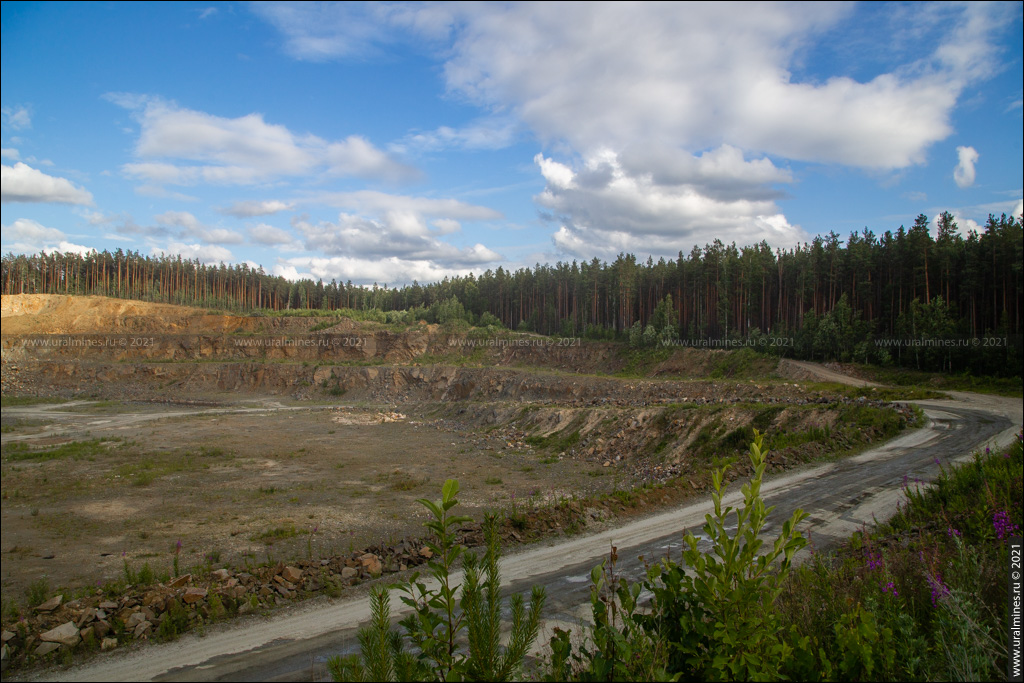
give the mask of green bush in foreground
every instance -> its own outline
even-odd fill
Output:
[[[807,639],[815,655],[806,668],[787,667],[786,674],[808,680],[989,680],[1005,678],[1007,658],[1004,630],[1007,617],[1006,595],[1007,537],[1022,527],[1021,485],[1024,478],[1024,455],[1021,438],[1006,452],[978,454],[967,463],[944,470],[928,489],[906,484],[907,502],[895,516],[872,531],[859,531],[835,554],[815,556],[791,575],[776,606],[784,623]]]
[[[534,586],[528,609],[521,595],[513,595],[510,600],[512,623],[508,645],[501,646],[500,544],[495,516],[488,515],[483,526],[488,547],[481,561],[457,543],[455,531],[470,518],[450,515],[449,511],[457,504],[458,481],[449,480],[444,483],[441,501],[418,500],[431,512],[432,518],[426,525],[434,537],[427,544],[434,555],[428,566],[436,588],[419,581],[418,571],[407,581],[393,586],[406,595],[400,599],[415,611],[400,622],[404,634],[418,653],[415,657],[405,650],[403,634],[391,628],[388,589],[375,589],[371,595],[372,625],[358,633],[362,655],[330,659],[328,668],[335,680],[369,681],[418,680],[477,680],[500,681],[514,680],[521,669],[525,655],[537,636],[541,609],[545,601],[543,588]],[[454,564],[463,556],[464,572],[460,598],[455,598],[459,588],[453,585]]]
[[[780,664],[794,655],[793,632],[783,629],[773,604],[790,569],[791,557],[807,542],[795,528],[806,515],[799,509],[785,522],[772,547],[763,554],[760,534],[773,508],[766,507],[759,491],[767,461],[761,434],[756,431],[748,453],[755,475],[743,487],[744,505],[737,509],[722,506],[724,468],[714,471],[714,514],[708,514],[702,532],[712,545],[709,553],[698,551],[698,538],[686,532],[685,568],[667,559],[649,569],[645,581],[631,584],[598,566],[592,574],[592,610],[595,625],[589,641],[574,649],[568,632],[558,631],[552,641],[552,679],[599,680],[728,680],[741,679],[762,680],[780,678]],[[654,595],[649,610],[638,609],[638,598],[645,589]],[[735,511],[735,530],[730,533],[729,524]]]

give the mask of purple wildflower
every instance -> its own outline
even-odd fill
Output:
[[[927,575],[928,581],[931,587],[931,599],[933,607],[937,607],[937,603],[950,595],[950,590],[942,581],[941,574],[936,573],[934,577]]]
[[[958,530],[950,526],[947,530],[947,535],[950,537],[961,537],[962,533]]]
[[[993,516],[993,525],[998,539],[1001,540],[1015,535],[1020,532],[1019,526],[1011,522],[1008,511],[997,511]]]
[[[890,581],[882,586],[883,593],[888,594],[891,592],[892,597],[899,597],[899,594],[895,587],[894,582]]]
[[[869,571],[881,568],[883,565],[882,555],[877,555],[867,550],[865,552],[865,561]]]

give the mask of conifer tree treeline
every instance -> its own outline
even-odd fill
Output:
[[[1022,222],[1014,217],[990,215],[982,230],[961,235],[951,213],[941,214],[932,233],[927,217],[921,214],[912,226],[876,235],[868,229],[850,234],[844,244],[835,232],[787,250],[770,248],[765,242],[741,248],[716,241],[674,259],[640,262],[631,254],[620,254],[613,262],[591,261],[543,265],[511,271],[505,269],[398,287],[304,280],[293,282],[245,265],[205,265],[193,260],[126,251],[5,256],[2,260],[2,293],[92,294],[242,311],[299,309],[418,310],[426,317],[454,297],[470,322],[497,320],[510,329],[595,338],[625,338],[633,326],[673,320],[675,335],[684,339],[745,338],[761,335],[795,338],[794,356],[897,362],[927,369],[970,370],[992,374],[1021,373],[1020,345],[981,354],[957,350],[883,348],[873,341],[884,337],[979,336],[990,334],[1019,337],[1022,331]],[[674,314],[666,315],[664,302],[670,301]]]

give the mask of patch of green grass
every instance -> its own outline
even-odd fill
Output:
[[[635,491],[631,490],[617,489],[607,496],[629,507],[636,507],[640,501],[639,495]]]
[[[580,438],[579,430],[571,430],[572,424],[564,429],[556,432],[544,437],[534,436],[527,436],[524,441],[534,447],[541,449],[548,449],[560,452],[566,450],[576,444]],[[572,422],[578,422],[578,419]]]
[[[501,478],[495,477],[489,477],[485,479],[485,484],[490,485],[501,485],[503,482]]]
[[[50,587],[46,577],[41,577],[30,584],[27,590],[27,599],[29,607],[34,607],[46,601],[50,596]]]
[[[870,366],[858,366],[865,375],[878,382],[895,386],[905,389],[925,391],[932,390],[963,391],[994,394],[1011,397],[1021,398],[1024,394],[1020,377],[995,377],[983,376],[979,377],[967,374],[956,374],[934,373],[898,368],[881,368]]]
[[[624,344],[620,350],[620,359],[623,367],[614,376],[626,378],[637,378],[649,376],[653,366],[664,362],[670,358],[674,350],[670,347],[659,347],[644,349],[632,349]]]
[[[263,542],[269,545],[275,542],[295,537],[299,533],[294,525],[289,525],[268,529],[258,534],[252,536],[250,540]]]
[[[0,426],[0,432],[5,434],[14,432],[23,429],[30,429],[45,426],[49,422],[42,420],[22,419],[12,418],[10,419],[5,419],[4,423]]]
[[[395,475],[389,481],[388,488],[393,491],[411,491],[416,489],[425,483],[426,481],[418,480],[403,473]]]
[[[332,320],[325,320],[318,323],[309,328],[309,332],[315,332],[324,330],[333,327],[339,323],[339,320],[336,319]]]
[[[707,456],[706,452],[714,443],[723,428],[721,419],[715,418],[703,425],[691,445],[691,450],[695,453],[701,456]]]
[[[825,428],[812,427],[801,431],[780,430],[769,435],[765,440],[768,450],[773,451],[815,442],[826,443],[830,441],[832,435],[830,429]]]
[[[58,408],[54,412],[69,413],[99,413],[108,414],[122,411],[123,406],[120,402],[107,400],[94,400],[84,404]]]
[[[66,458],[79,459],[84,459],[107,453],[110,446],[121,441],[121,439],[113,438],[102,438],[85,441],[75,441],[50,448],[35,449],[22,442],[9,443],[2,448],[2,457],[9,462],[24,461],[42,461]]]
[[[778,359],[757,352],[749,348],[744,348],[736,350],[732,350],[715,357],[715,362],[708,372],[707,376],[713,379],[754,379],[763,378],[773,373],[778,364]]]
[[[12,407],[27,406],[45,404],[53,404],[64,403],[68,399],[44,397],[18,396],[0,396],[0,407]]]
[[[905,420],[900,414],[888,407],[880,407],[869,405],[845,405],[840,409],[837,424],[844,425],[855,425],[860,428],[873,430],[879,435],[886,438],[896,435],[906,425]]]

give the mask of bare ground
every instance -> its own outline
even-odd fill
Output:
[[[89,412],[90,403],[67,407],[5,409],[4,424],[33,420],[31,431],[60,434],[31,440],[32,446],[93,443],[81,453],[49,460],[4,460],[2,481],[3,595],[22,598],[32,582],[46,576],[51,586],[83,587],[121,578],[125,559],[136,568],[146,562],[158,570],[170,568],[179,539],[184,543],[178,561],[185,567],[200,564],[211,555],[231,565],[299,557],[336,555],[385,540],[420,535],[423,518],[414,499],[435,497],[446,478],[460,479],[464,492],[462,499],[469,511],[509,507],[514,497],[522,506],[552,498],[585,495],[612,488],[613,480],[600,465],[548,459],[524,444],[511,444],[500,435],[480,436],[453,427],[444,420],[419,419],[371,409],[320,407],[236,413],[198,409],[187,415],[159,417],[166,406],[117,406],[116,418]],[[20,436],[17,427],[4,438]]]

